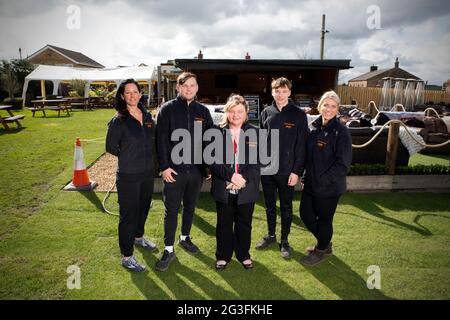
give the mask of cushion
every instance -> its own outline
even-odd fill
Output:
[[[433,117],[425,117],[423,121],[425,125],[425,127],[428,131],[430,133],[440,133],[445,134],[449,133],[447,126],[443,120],[439,118]]]

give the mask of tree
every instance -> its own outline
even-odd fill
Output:
[[[35,69],[34,65],[27,60],[23,59],[15,59],[11,60],[12,64],[17,77],[20,84],[23,85],[25,80],[25,77],[29,74]]]
[[[14,71],[14,67],[13,67],[12,63],[6,60],[2,60],[2,62],[0,68],[0,76],[1,84],[3,89],[8,92],[8,94],[9,98],[13,99],[16,92],[17,93],[18,92],[20,88],[20,84]]]
[[[13,59],[9,61],[2,59],[0,66],[0,80],[1,86],[4,90],[8,92],[9,98],[13,99],[15,94],[21,92],[24,82],[25,77],[34,69],[33,65],[26,60],[20,59]]]
[[[70,82],[70,88],[74,91],[76,92],[79,97],[83,97],[84,96],[85,86],[87,83],[87,81],[79,79],[72,79]]]

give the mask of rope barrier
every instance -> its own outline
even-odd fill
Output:
[[[81,142],[91,142],[100,143],[104,143],[105,137],[100,137],[102,138],[88,139],[80,139]],[[99,142],[97,140],[103,140]]]
[[[433,111],[439,119],[440,117],[438,113],[434,108],[430,107],[428,109],[427,107],[424,111],[425,116],[427,116],[428,111]]]
[[[119,216],[119,214],[115,213],[114,213],[110,211],[106,208],[106,202],[109,197],[110,194],[116,184],[116,180],[115,178],[114,182],[111,187],[107,192],[102,202],[103,210],[108,214],[115,216]]]
[[[356,145],[352,144],[353,149],[354,148],[363,148],[367,146],[375,140],[376,138],[386,126],[392,123],[398,123],[403,126],[406,130],[406,131],[414,141],[421,145],[421,146],[429,148],[436,148],[441,147],[450,143],[450,138],[448,141],[438,144],[428,145],[430,144],[425,144],[420,141],[418,141],[410,131],[410,130],[402,121],[398,120],[391,120],[387,122],[386,122],[370,140],[365,143],[361,145]]]
[[[390,112],[395,111],[393,112],[400,111],[395,107],[399,106],[401,107],[403,112],[406,112],[406,110],[402,104],[396,104],[391,108]]]

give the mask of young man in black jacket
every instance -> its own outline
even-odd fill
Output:
[[[309,130],[308,129],[306,113],[296,105],[289,98],[291,93],[292,83],[287,79],[282,77],[272,81],[272,95],[274,99],[273,103],[262,111],[260,119],[260,128],[269,130],[279,130],[279,167],[278,172],[274,175],[262,175],[261,179],[265,201],[267,221],[268,225],[268,234],[256,245],[256,249],[261,250],[268,247],[276,242],[276,209],[277,191],[280,198],[281,224],[281,237],[280,250],[282,257],[288,259],[291,255],[291,249],[289,245],[288,238],[292,221],[292,204],[294,192],[294,188],[303,172],[305,157],[305,145]]]
[[[196,74],[185,72],[178,77],[176,87],[179,94],[176,98],[164,104],[158,113],[156,130],[158,159],[164,183],[163,190],[163,196],[165,208],[164,229],[164,234],[165,249],[161,260],[156,263],[156,270],[163,271],[168,269],[170,263],[175,259],[174,244],[178,212],[183,201],[182,227],[179,244],[190,253],[197,253],[200,249],[191,241],[190,234],[196,204],[202,183],[202,137],[204,132],[213,126],[213,122],[209,110],[195,100],[198,89]],[[180,149],[177,141],[172,141],[172,134],[176,130],[181,133],[188,133],[190,140],[188,146],[190,150]],[[180,152],[174,151],[174,157],[171,153],[174,148]],[[178,154],[180,159],[174,159]],[[186,143],[182,137],[182,143]],[[200,143],[194,143],[200,139]]]

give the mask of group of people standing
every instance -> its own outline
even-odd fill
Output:
[[[276,231],[276,201],[280,199],[281,222],[280,253],[283,258],[290,259],[292,252],[288,239],[293,217],[292,205],[295,185],[300,183],[303,189],[299,214],[305,225],[317,240],[317,245],[307,248],[307,255],[300,260],[304,265],[314,266],[332,254],[332,223],[340,195],[346,191],[346,175],[351,163],[351,137],[346,127],[336,119],[340,102],[336,93],[332,91],[326,92],[320,100],[318,107],[320,115],[309,128],[306,115],[290,98],[292,83],[284,77],[272,80],[273,103],[261,112],[259,129],[248,122],[249,105],[242,96],[233,94],[228,98],[221,123],[214,126],[209,110],[195,99],[199,88],[195,73],[184,72],[177,79],[177,97],[161,106],[155,123],[151,116],[139,102],[141,96],[139,84],[131,78],[119,85],[116,97],[116,107],[117,113],[109,123],[106,141],[106,151],[118,157],[117,186],[120,215],[118,230],[122,264],[127,269],[138,272],[145,271],[145,266],[137,261],[132,253],[135,245],[150,251],[156,250],[156,244],[144,237],[144,227],[151,204],[155,171],[161,172],[163,181],[164,221],[164,251],[155,268],[165,272],[176,257],[174,248],[179,211],[182,206],[181,232],[177,243],[188,252],[195,254],[200,250],[192,241],[190,234],[197,201],[204,178],[211,177],[211,193],[216,203],[217,218],[216,235],[216,270],[224,270],[234,255],[246,270],[254,267],[250,253],[253,210],[259,195],[259,186],[261,181],[265,202],[268,232],[254,249],[263,250],[277,244]],[[273,143],[278,147],[279,169],[275,174],[265,175],[260,162],[251,160],[250,156],[260,144],[258,130],[268,130],[268,140],[272,139],[271,131],[278,130],[279,141]],[[212,143],[222,146],[223,150],[214,154],[215,162],[207,164],[203,161],[195,161],[199,152],[210,146],[202,140],[201,146],[193,138],[201,130],[202,135],[212,127],[221,132]],[[183,150],[175,160],[173,154],[177,149],[179,142],[172,139],[172,135],[178,128],[190,133],[190,141],[182,141],[190,146],[190,153]]]

